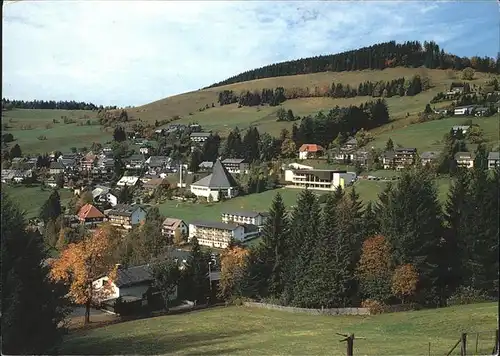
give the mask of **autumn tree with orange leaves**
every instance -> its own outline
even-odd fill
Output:
[[[242,292],[241,288],[247,265],[249,253],[249,250],[239,246],[232,246],[225,249],[221,254],[221,270],[218,296],[223,299],[228,300],[237,296],[241,296]]]
[[[419,276],[418,272],[415,267],[411,264],[403,264],[396,268],[392,277],[392,292],[401,299],[402,303],[405,303],[406,298],[410,297],[414,295],[417,289],[417,285],[419,280]]]
[[[50,278],[54,281],[62,281],[69,285],[69,290],[68,297],[77,304],[84,305],[86,309],[85,316],[85,324],[90,323],[90,308],[93,303],[97,302],[111,293],[111,283],[105,283],[102,287],[94,285],[93,281],[104,276],[108,275],[108,281],[113,281],[116,277],[116,257],[115,252],[120,240],[120,236],[115,227],[108,224],[104,224],[91,235],[85,237],[80,242],[69,244],[61,253],[59,258],[54,260],[51,264]]]
[[[383,236],[377,235],[366,239],[363,244],[360,259],[358,265],[356,274],[360,284],[361,290],[365,297],[383,302],[391,296],[391,273],[392,275],[390,247],[386,240]]]

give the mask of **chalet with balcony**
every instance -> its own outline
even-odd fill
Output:
[[[138,170],[142,170],[145,166],[146,158],[141,154],[137,155],[133,155],[127,159],[125,161],[125,167],[128,169]]]
[[[210,132],[193,132],[192,134],[191,132],[190,138],[192,142],[201,143],[205,142],[208,138],[212,136],[212,133]]]
[[[488,156],[488,169],[492,170],[499,166],[500,166],[500,152],[496,151],[497,152],[490,152]]]
[[[438,160],[440,156],[440,152],[432,151],[425,151],[427,152],[422,152],[422,154],[420,154],[420,157],[422,165],[424,166],[427,164],[431,164],[429,165],[435,164]]]
[[[231,212],[224,212],[221,214],[222,222],[226,223],[249,224],[254,225],[260,228],[263,226],[269,214],[266,212],[242,211],[235,211]]]
[[[258,227],[254,225],[245,225],[232,223],[210,222],[204,222],[200,221],[198,222],[194,222],[189,225],[189,235],[188,242],[194,237],[198,238],[198,243],[201,245],[223,249],[227,247],[231,239],[242,242],[259,235]]]
[[[400,170],[406,167],[414,164],[417,153],[417,149],[415,148],[396,148],[394,151],[394,165],[396,169],[396,170]]]
[[[105,220],[105,215],[98,209],[94,205],[90,204],[86,204],[81,207],[77,214],[80,223],[88,227],[95,227],[100,224]]]
[[[184,221],[180,219],[171,218],[167,218],[163,221],[162,226],[162,235],[168,238],[169,241],[173,241],[175,234],[179,234],[182,236],[188,236],[188,226]]]
[[[91,171],[94,166],[96,162],[97,158],[97,156],[91,152],[90,152],[84,156],[80,161],[80,166],[81,170],[86,171]]]
[[[322,146],[315,144],[303,144],[299,149],[299,154],[298,152],[299,159],[317,158],[322,156],[324,153],[324,149]]]
[[[380,157],[383,165],[384,169],[393,169],[394,167],[395,152],[393,151],[386,151],[382,153]]]
[[[130,229],[134,226],[138,225],[145,221],[147,211],[142,207],[138,205],[132,205],[118,204],[114,207],[106,212],[109,221],[112,225],[126,229]]]
[[[475,154],[470,152],[457,152],[454,157],[458,167],[465,168],[473,168],[474,164]]]
[[[234,174],[248,174],[249,166],[250,166],[248,162],[244,159],[242,158],[229,158],[222,161],[223,166],[226,168],[229,173]]]
[[[318,190],[335,191],[339,186],[344,188],[346,179],[348,179],[347,175],[347,171],[343,170],[313,169],[287,169],[285,172],[285,180],[287,183],[287,187],[292,188],[300,188],[304,189],[306,188]]]
[[[454,115],[457,116],[467,116],[471,115],[474,109],[474,105],[469,105],[467,106],[455,107],[454,110]]]
[[[59,161],[54,161],[56,162],[51,162],[49,168],[49,172],[51,175],[55,175],[64,173],[64,169],[65,171],[63,164]]]

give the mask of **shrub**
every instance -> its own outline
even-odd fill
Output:
[[[481,290],[477,290],[469,286],[465,287],[461,285],[457,290],[452,296],[448,298],[447,303],[448,306],[457,305],[461,305],[470,304],[487,301],[490,299],[486,293]]]
[[[362,300],[361,307],[364,308],[368,308],[370,312],[370,314],[374,315],[376,314],[380,314],[384,313],[386,307],[385,304],[379,301],[371,299],[367,299],[363,301]]]

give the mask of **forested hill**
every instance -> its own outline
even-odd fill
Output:
[[[272,64],[256,69],[247,71],[220,82],[214,84],[203,89],[211,88],[241,82],[264,78],[305,74],[330,71],[334,72],[351,71],[369,69],[382,69],[399,66],[410,67],[419,67],[424,66],[430,69],[450,69],[461,70],[467,67],[471,67],[480,72],[500,73],[500,58],[495,59],[488,57],[460,57],[445,52],[434,41],[421,43],[417,41],[407,42],[400,44],[392,41],[341,53],[307,58]]]

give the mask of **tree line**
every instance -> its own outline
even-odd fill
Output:
[[[4,98],[2,100],[2,110],[21,109],[50,109],[73,110],[90,110],[117,109],[117,106],[107,106],[105,107],[101,105],[98,106],[92,103],[80,102],[73,101],[35,100],[30,101],[18,100],[11,100]]]
[[[224,275],[224,259],[222,260],[221,293],[226,298],[247,297],[282,305],[311,308],[327,308],[408,303],[416,303],[427,307],[444,306],[456,300],[475,301],[496,297],[498,293],[498,219],[499,169],[489,175],[485,169],[461,170],[454,180],[443,208],[439,202],[437,190],[432,174],[425,168],[419,167],[404,172],[399,181],[393,186],[389,184],[379,196],[378,201],[369,203],[364,208],[354,188],[347,193],[340,189],[319,198],[308,189],[301,192],[293,209],[288,212],[280,195],[276,195],[263,230],[262,242],[249,250],[229,277]]]
[[[430,69],[449,69],[460,70],[469,67],[481,72],[500,73],[500,57],[495,59],[488,57],[460,57],[445,52],[433,41],[428,42],[410,41],[399,43],[391,41],[337,54],[318,56],[277,63],[244,72],[212,85],[206,88],[211,88],[241,82],[264,78],[314,73],[332,71],[330,72],[352,71],[370,69],[382,69],[400,66],[416,68],[423,66]]]
[[[413,96],[430,88],[430,83],[428,79],[416,75],[411,78],[407,79],[403,77],[388,81],[380,81],[376,82],[366,81],[359,84],[357,88],[350,85],[345,85],[341,83],[333,83],[329,86],[320,87],[316,86],[314,89],[297,87],[284,89],[283,87],[278,87],[273,90],[265,88],[260,91],[243,91],[238,95],[231,90],[225,90],[219,93],[219,97],[218,101],[221,106],[231,104],[237,102],[239,106],[257,106],[267,104],[271,106],[276,106],[290,99],[316,97],[349,98],[359,96],[385,97],[402,96]]]

